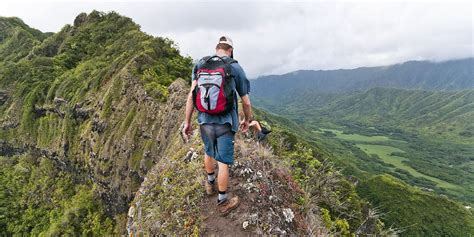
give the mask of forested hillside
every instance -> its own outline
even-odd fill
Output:
[[[446,216],[465,216],[468,222],[474,220],[470,208],[474,203],[473,181],[474,177],[474,122],[473,60],[473,58],[436,63],[426,62],[409,62],[393,66],[329,71],[299,71],[279,76],[267,76],[252,81],[252,88],[254,105],[286,118],[304,129],[297,132],[311,144],[333,155],[333,160],[344,169],[344,174],[361,178],[364,188],[358,188],[359,195],[383,207],[389,214],[383,218],[387,223],[405,227],[415,219],[420,220],[417,224],[406,228],[407,235],[450,235],[463,236],[463,232],[474,233],[472,228],[449,234],[444,231],[455,229],[443,224],[431,225],[446,206],[452,206],[451,211],[456,209],[461,213],[455,214],[446,213]],[[398,211],[402,206],[416,210],[418,206],[430,206],[430,210],[425,212],[419,211],[407,213]],[[414,200],[424,200],[419,203],[408,201],[397,202],[396,197],[407,196]],[[392,187],[395,183],[401,187],[391,190],[398,193],[389,194],[382,189]],[[453,200],[439,201],[434,199],[447,197]],[[440,206],[428,204],[432,202],[445,203]],[[453,225],[460,224],[455,219],[451,219]],[[404,182],[392,181],[398,179]],[[373,178],[382,176],[386,178]]]
[[[430,177],[419,173],[405,165],[396,166],[388,162],[395,159],[388,155],[382,159],[376,155],[367,154],[357,146],[377,147],[387,148],[391,145],[398,146],[400,141],[385,140],[380,136],[369,136],[377,131],[369,130],[366,136],[355,134],[342,134],[335,130],[327,130],[323,133],[312,132],[307,126],[300,126],[290,120],[285,119],[263,111],[257,110],[258,118],[269,123],[278,130],[282,130],[278,135],[270,137],[276,151],[285,143],[289,149],[298,141],[316,152],[317,157],[330,160],[335,163],[341,173],[350,177],[357,182],[356,189],[357,195],[371,202],[386,227],[392,226],[399,230],[401,236],[414,236],[418,235],[427,236],[447,235],[452,236],[463,236],[474,232],[474,221],[473,214],[458,202],[452,200],[445,195],[451,186],[445,187],[446,183],[441,183],[441,188],[437,187],[439,180],[425,178]],[[469,177],[470,173],[463,171],[459,174],[459,170],[448,167],[441,162],[436,173],[450,175],[465,188],[472,185]],[[464,188],[459,192],[457,197],[465,200],[474,198],[468,189]],[[444,146],[433,152],[433,156],[426,158],[431,165],[439,162],[436,152],[443,151]],[[307,168],[295,170],[296,171],[315,172]],[[415,144],[414,149],[418,148],[425,144]],[[453,171],[441,170],[447,168]],[[413,163],[418,162],[415,158]]]
[[[368,126],[381,125],[392,127],[402,127],[406,130],[416,130],[426,134],[450,138],[468,143],[474,138],[474,125],[471,120],[474,116],[474,90],[469,89],[452,92],[412,90],[381,88],[374,88],[363,92],[336,94],[301,93],[292,100],[287,103],[276,101],[264,103],[257,99],[256,104],[270,109],[276,113],[293,117],[297,121],[303,123],[318,123],[319,118],[364,124]]]
[[[168,87],[176,78],[189,76],[191,60],[181,56],[170,40],[147,35],[140,31],[140,27],[130,19],[114,13],[106,14],[95,11],[89,14],[84,13],[77,16],[73,25],[66,25],[59,33],[45,34],[30,28],[18,18],[0,18],[0,100],[0,211],[0,230],[4,235],[15,234],[50,235],[65,234],[76,235],[81,233],[103,235],[107,233],[122,233],[119,223],[124,223],[129,203],[148,170],[157,162],[169,143],[166,138],[170,132],[178,127],[173,108],[181,106],[183,97],[176,97]]]

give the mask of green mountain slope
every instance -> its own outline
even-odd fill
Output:
[[[0,18],[2,35],[0,51],[5,56],[0,63],[0,109],[1,209],[0,228],[4,234],[44,234],[48,235],[67,234],[90,234],[123,233],[126,212],[135,192],[149,169],[157,162],[170,143],[167,139],[169,133],[180,125],[175,123],[177,116],[172,110],[183,106],[184,95],[174,92],[187,90],[183,80],[170,85],[176,79],[190,74],[191,59],[182,57],[170,40],[149,36],[140,31],[140,27],[129,19],[114,13],[106,14],[94,11],[88,15],[84,13],[77,16],[73,25],[67,25],[59,32],[47,37],[35,30],[29,28],[16,18]]]
[[[455,132],[463,133],[461,132],[469,133],[474,127],[471,119],[474,118],[474,90],[465,90],[457,92],[437,92],[376,88],[363,93],[357,94],[331,103],[331,105],[321,110],[321,113],[326,114],[330,113],[334,116],[349,120],[366,121],[369,123],[391,123],[396,124],[405,123],[404,126],[411,127],[421,127],[426,130],[435,130],[439,132],[446,132],[455,125],[457,125]],[[441,127],[442,123],[445,127]]]
[[[28,55],[31,49],[41,41],[45,39],[48,35],[30,27],[25,24],[21,19],[13,17],[0,17],[0,62],[11,61],[17,61],[22,58]]]
[[[273,109],[277,113],[291,115],[299,121],[311,123],[315,118],[310,115],[320,116],[332,120],[359,122],[368,126],[379,125],[394,127],[402,127],[408,130],[416,130],[424,134],[437,136],[469,142],[474,134],[474,125],[471,121],[474,117],[474,90],[465,90],[454,92],[444,92],[379,88],[375,88],[364,92],[347,94],[314,94],[306,93],[285,105],[275,102],[269,106],[263,102],[263,106]]]
[[[472,185],[473,175],[472,158],[474,154],[473,141],[474,123],[474,90],[466,90],[451,92],[425,91],[382,88],[375,88],[367,91],[348,94],[304,94],[290,103],[284,104],[277,102],[255,103],[265,107],[276,113],[283,115],[316,132],[312,137],[317,137],[321,129],[332,128],[344,131],[347,135],[341,134],[336,137],[343,138],[344,148],[337,148],[336,142],[325,144],[337,150],[346,149],[356,144],[355,151],[351,149],[345,156],[350,157],[354,156],[360,148],[365,148],[367,155],[376,154],[383,157],[387,154],[393,157],[399,157],[404,162],[394,164],[399,168],[403,168],[398,175],[405,175],[404,172],[411,171],[410,175],[426,178],[446,188],[456,189],[455,196],[472,204],[474,196]],[[386,136],[391,139],[373,140],[358,139],[349,134],[368,136]],[[350,163],[358,163],[359,168],[364,165],[364,170],[377,173],[357,159]],[[414,177],[403,179],[413,184]],[[460,186],[455,187],[443,182],[448,182]],[[425,184],[421,186],[433,188],[433,185]],[[385,162],[392,162],[389,158]],[[430,178],[434,177],[440,180]]]
[[[370,201],[375,209],[379,211],[386,227],[392,226],[400,231],[399,236],[435,236],[439,235],[456,236],[464,236],[474,233],[474,215],[462,205],[426,188],[418,188],[428,185],[429,180],[422,179],[410,184],[403,182],[399,178],[413,181],[413,176],[407,178],[405,173],[399,173],[394,169],[388,168],[381,162],[375,162],[373,157],[368,156],[357,148],[353,147],[353,140],[345,142],[340,141],[326,134],[314,134],[309,130],[283,118],[261,110],[256,110],[259,119],[269,122],[277,133],[270,137],[270,141],[273,145],[275,151],[280,151],[282,146],[289,150],[295,150],[296,143],[301,142],[315,151],[319,160],[328,159],[335,162],[337,166],[343,167],[342,172],[357,182],[356,189],[358,196]],[[294,157],[294,172],[298,172],[298,164],[307,164],[307,162],[301,162],[302,157],[301,153]],[[302,169],[310,173],[315,172],[307,166]],[[417,188],[411,187],[416,184]]]
[[[358,190],[360,195],[374,203],[382,205],[387,213],[396,213],[397,217],[389,214],[384,223],[407,228],[409,235],[443,235],[463,236],[466,232],[470,234],[474,230],[465,228],[458,232],[450,225],[470,226],[464,222],[450,217],[450,224],[440,229],[431,219],[445,209],[456,210],[457,214],[445,213],[446,216],[463,216],[469,224],[473,220],[472,214],[468,213],[459,203],[452,206],[450,202],[436,201],[439,196],[447,196],[468,206],[474,205],[474,168],[473,164],[474,152],[474,91],[468,86],[463,88],[464,82],[472,83],[472,74],[467,73],[457,79],[453,79],[452,75],[459,75],[472,69],[472,59],[467,59],[436,64],[444,78],[421,76],[423,69],[429,76],[432,72],[425,67],[433,64],[427,63],[419,68],[406,67],[409,63],[385,68],[395,74],[382,74],[395,84],[369,83],[365,80],[372,77],[373,70],[382,70],[382,68],[367,68],[344,71],[302,72],[284,75],[277,79],[264,78],[263,82],[253,81],[252,88],[254,105],[284,117],[304,128],[303,131],[297,130],[309,143],[331,154],[334,162],[344,168],[343,173],[363,180],[366,188]],[[374,176],[389,175],[404,181],[403,188],[397,189],[396,195],[376,190],[376,186],[391,187],[389,180],[365,182]],[[418,205],[432,208],[418,216],[411,212],[398,212],[399,208],[412,209],[416,210]],[[407,195],[423,203],[398,203],[393,197],[402,197]],[[429,78],[433,78],[439,83],[445,83],[445,86],[433,87]],[[430,205],[430,202],[444,203],[440,206]],[[404,87],[409,89],[386,88],[388,87]],[[453,65],[459,69],[453,74]],[[423,220],[415,225],[414,219]],[[394,79],[397,74],[406,76]],[[457,90],[448,91],[454,89],[453,85],[458,85]],[[423,88],[431,90],[419,90],[413,88]],[[363,193],[369,189],[372,194]],[[320,77],[312,78],[316,73]]]
[[[381,175],[370,179],[361,183],[358,187],[358,191],[362,196],[367,198],[375,205],[386,211],[387,215],[383,218],[389,223],[396,223],[404,228],[403,236],[468,236],[474,234],[474,220],[468,210],[466,210],[460,205],[445,198],[422,192],[412,188],[388,175]],[[390,208],[396,206],[397,208]]]

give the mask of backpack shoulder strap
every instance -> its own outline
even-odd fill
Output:
[[[228,57],[223,57],[221,58],[224,63],[225,73],[226,71],[226,76],[230,78],[233,78],[233,75],[231,73],[232,69],[231,64],[236,63],[238,63],[238,61],[232,58]]]
[[[238,61],[232,58],[228,57],[224,57],[222,58],[225,63],[228,64],[238,63]]]

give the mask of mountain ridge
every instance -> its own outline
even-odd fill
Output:
[[[466,59],[453,60],[435,63],[427,61],[412,61],[388,66],[378,67],[367,67],[352,69],[326,70],[313,71],[309,70],[293,72],[281,75],[263,76],[251,81],[252,92],[257,98],[274,100],[278,97],[291,97],[292,94],[304,92],[311,93],[344,93],[358,91],[364,91],[371,88],[380,87],[407,89],[436,90],[443,90],[450,91],[470,88],[474,88],[474,58],[464,58]]]
[[[121,226],[134,190],[141,182],[147,172],[168,146],[167,135],[180,126],[174,123],[179,116],[172,110],[184,105],[184,98],[175,96],[176,85],[173,81],[190,73],[191,59],[182,57],[169,40],[144,34],[132,20],[112,12],[107,14],[95,11],[88,14],[77,15],[74,25],[67,25],[59,32],[44,39],[34,37],[30,34],[14,34],[0,45],[0,52],[15,55],[0,62],[0,87],[4,91],[0,108],[0,140],[6,141],[6,151],[2,155],[2,196],[7,198],[1,207],[8,210],[0,225],[12,233],[26,233],[71,234],[80,232],[101,234],[125,232]],[[27,47],[9,47],[16,39],[25,40]],[[18,188],[19,183],[7,181],[7,176],[24,183],[23,188]],[[25,174],[14,167],[24,167],[33,171]],[[38,197],[35,202],[28,201],[30,192]],[[15,190],[14,195],[3,192],[5,190]],[[16,207],[17,203],[24,202],[26,207]],[[68,228],[60,228],[61,221]],[[182,82],[180,87],[186,87],[186,83]],[[31,217],[39,221],[28,221]],[[34,180],[43,180],[40,184]]]
[[[410,60],[397,63],[384,65],[374,66],[365,66],[350,68],[345,68],[323,69],[301,69],[281,74],[271,74],[258,76],[255,78],[250,79],[253,80],[257,80],[260,78],[272,76],[283,76],[293,74],[297,74],[300,72],[317,72],[338,71],[342,71],[359,70],[379,68],[380,69],[386,69],[395,66],[399,66],[407,64],[441,64],[441,63],[461,61],[472,59],[474,57],[462,57],[460,58],[455,58],[437,61],[431,60]]]

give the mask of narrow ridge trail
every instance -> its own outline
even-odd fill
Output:
[[[229,198],[236,195],[241,199],[239,206],[235,209],[225,216],[221,216],[217,209],[217,193],[210,195],[206,195],[203,199],[201,210],[201,217],[204,222],[202,234],[207,236],[215,234],[216,235],[223,235],[244,236],[250,234],[242,228],[242,223],[246,220],[243,218],[245,214],[249,212],[249,204],[252,205],[253,204],[249,203],[247,198],[242,199],[246,194],[240,190],[236,189],[229,189]],[[240,179],[235,177],[231,177],[230,185],[234,187],[239,185]]]
[[[230,179],[228,192],[230,198],[236,195],[241,199],[238,207],[225,216],[221,216],[217,209],[217,194],[211,195],[204,195],[201,205],[201,217],[203,221],[201,234],[205,236],[245,236],[259,234],[303,234],[305,227],[305,221],[295,201],[302,193],[287,171],[283,169],[269,147],[257,143],[253,140],[237,136],[235,144],[235,163],[230,167],[229,172]],[[204,179],[203,181],[203,193],[204,191]]]
[[[274,234],[279,235],[304,235],[308,233],[308,221],[301,203],[304,193],[293,179],[285,163],[272,153],[270,146],[259,144],[252,139],[244,138],[238,134],[235,141],[235,161],[229,170],[229,198],[237,195],[241,201],[238,207],[225,216],[221,216],[217,209],[217,194],[209,196],[205,192],[204,184],[206,177],[203,161],[202,145],[196,133],[190,142],[185,144],[175,138],[172,146],[178,148],[171,150],[163,161],[155,165],[142,183],[134,198],[128,213],[127,224],[127,230],[130,236],[170,234],[175,234],[207,236],[241,236]]]

